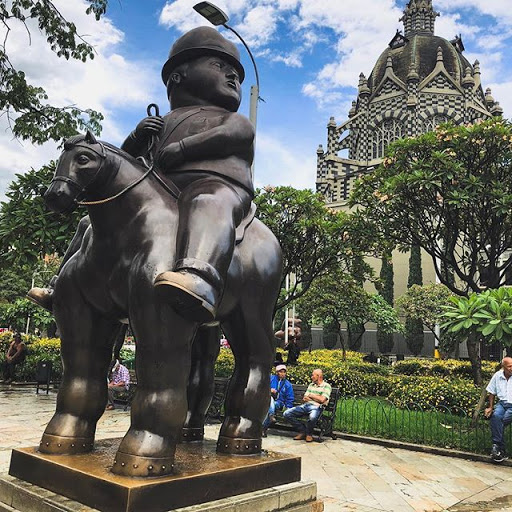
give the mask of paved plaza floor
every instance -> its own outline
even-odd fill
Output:
[[[302,457],[302,480],[316,480],[318,487],[318,496],[324,500],[326,512],[358,511],[363,512],[386,511],[404,512],[419,511],[437,511],[466,512],[512,510],[512,468],[485,463],[351,441],[326,439],[323,443],[309,443],[294,441],[289,434],[269,433],[268,438],[264,439],[264,448]],[[12,448],[36,445],[55,408],[56,392],[36,395],[33,387],[6,386],[0,384],[0,473],[7,473]],[[129,426],[129,413],[120,409],[105,412],[98,425],[97,438],[121,437]],[[215,440],[218,433],[219,425],[206,426],[206,436]]]

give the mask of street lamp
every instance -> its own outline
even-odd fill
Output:
[[[256,85],[251,85],[250,96],[250,105],[249,118],[253,125],[256,133],[257,117],[257,110],[258,102],[261,98],[259,96],[259,76],[255,60],[247,44],[237,31],[227,24],[229,20],[228,16],[219,8],[210,2],[204,1],[193,6],[194,10],[215,26],[219,26],[221,25],[235,34],[245,47],[251,59],[254,68],[256,80]],[[251,169],[252,176],[254,176],[254,159]]]

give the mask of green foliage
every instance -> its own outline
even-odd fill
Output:
[[[332,210],[326,206],[321,195],[313,193],[309,190],[298,190],[291,187],[266,187],[256,192],[255,202],[258,208],[258,216],[272,231],[279,241],[283,252],[283,279],[281,288],[284,289],[285,280],[287,275],[294,273],[296,278],[288,294],[282,292],[277,302],[275,310],[281,309],[294,300],[302,296],[316,279],[331,272],[335,268],[339,268],[353,276],[360,276],[364,279],[372,275],[372,269],[361,256],[377,248],[378,241],[373,232],[360,216],[352,216],[340,211]]]
[[[424,339],[423,322],[421,318],[411,318],[410,316],[406,316],[404,337],[408,348],[415,355],[420,354],[424,344]],[[409,262],[409,273],[407,286],[409,288],[415,285],[422,285],[423,283],[421,261],[421,248],[416,245],[411,247]]]
[[[442,315],[444,311],[443,307],[449,304],[450,300],[454,295],[447,287],[441,284],[432,283],[425,286],[413,285],[409,288],[406,293],[397,299],[396,304],[400,314],[422,321],[425,326],[435,334],[435,326],[443,320]]]
[[[512,289],[508,287],[487,290],[481,293],[473,293],[466,297],[460,297],[452,298],[451,304],[445,306],[443,315],[445,319],[444,328],[464,339],[476,335],[481,335],[486,342],[491,343],[498,341],[504,346],[508,347],[512,346]]]
[[[373,295],[366,292],[360,284],[349,275],[337,269],[329,274],[318,278],[312,285],[309,291],[299,302],[305,317],[332,327],[340,336],[344,348],[344,341],[340,334],[342,324],[364,324],[369,321],[378,323],[382,331],[387,333],[402,332],[403,328],[394,309],[379,295]]]
[[[33,20],[37,25],[40,32],[44,35],[49,46],[56,55],[67,60],[72,59],[83,61],[94,58],[94,48],[78,34],[74,23],[65,19],[53,3],[43,0],[15,0],[11,1],[0,1],[0,19],[4,27],[5,36],[0,45],[0,109],[7,118],[13,133],[17,137],[39,144],[51,139],[57,141],[84,130],[89,129],[98,134],[101,129],[100,123],[103,118],[101,114],[91,109],[81,109],[73,105],[58,107],[52,106],[47,102],[48,96],[42,87],[28,83],[24,71],[15,68],[9,57],[8,44],[10,32],[16,25],[22,25],[28,31],[29,21]],[[87,13],[93,13],[97,20],[106,12],[107,0],[88,0]],[[28,44],[31,37],[27,37]]]
[[[453,378],[458,379],[472,379],[472,370],[470,362],[451,359],[442,360],[422,359],[408,359],[406,360],[397,362],[392,368],[392,372],[397,375],[418,376],[425,376],[440,377],[449,379]],[[482,361],[482,373],[484,378],[489,380],[497,370],[497,366],[495,362],[487,361]]]
[[[476,386],[466,380],[447,379],[443,379],[436,377],[424,377],[420,378],[403,378],[394,380],[394,384],[388,398],[392,403],[401,408],[416,408],[429,409],[433,407],[437,409],[443,409],[447,408],[455,413],[459,412],[469,416],[471,415],[480,396],[480,389]]]
[[[13,303],[4,303],[0,304],[0,326],[12,328],[21,332],[25,330],[27,319],[30,315],[30,327],[32,331],[37,328],[41,331],[45,329],[54,322],[53,315],[27,299],[16,299]]]
[[[63,216],[50,211],[46,207],[42,196],[55,171],[55,161],[37,171],[33,169],[25,174],[17,174],[15,180],[10,184],[6,194],[9,202],[2,202],[0,206],[0,260],[3,267],[19,269],[23,267],[36,265],[47,255],[56,253],[63,255],[76,229],[81,214],[77,210],[70,215]]]
[[[383,299],[392,307],[394,300],[394,276],[393,265],[390,253],[383,255],[380,276],[382,284],[379,292]],[[379,349],[381,353],[387,353],[392,351],[394,343],[392,331],[390,332],[384,329],[382,323],[377,322],[377,341]]]
[[[52,361],[52,380],[60,380],[62,377],[62,365],[60,353],[60,340],[48,338],[37,338],[33,336],[22,335],[22,339],[26,343],[28,352],[25,361],[16,367],[16,380],[23,381],[34,381],[35,379],[37,365],[39,361]],[[13,332],[0,333],[0,365],[5,359],[5,354],[13,338]]]
[[[434,264],[444,266],[455,274],[455,280],[446,279],[447,273],[441,272],[441,279],[454,293],[465,295],[470,291],[481,292],[480,269],[485,268],[489,277],[485,285],[490,288],[497,288],[512,260],[509,250],[512,245],[512,124],[499,117],[470,126],[442,125],[432,132],[398,141],[390,147],[389,154],[377,170],[362,177],[354,187],[351,204],[364,206],[362,213],[380,231],[388,236],[389,240],[405,250],[412,245],[419,245],[431,256]]]
[[[414,285],[423,285],[423,278],[421,260],[421,248],[417,245],[413,245],[410,250],[409,265],[409,273],[407,287],[409,288]]]
[[[419,355],[421,352],[424,345],[424,337],[423,324],[421,320],[414,319],[407,317],[405,321],[405,332],[404,336],[408,348],[413,355]]]

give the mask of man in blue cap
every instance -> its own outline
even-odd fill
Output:
[[[199,27],[186,33],[176,41],[162,70],[162,79],[167,88],[171,111],[163,117],[149,116],[141,121],[121,147],[134,156],[148,157],[148,145],[154,136],[159,136],[152,150],[157,169],[168,175],[181,191],[178,202],[179,220],[174,267],[156,277],[155,284],[179,313],[195,321],[208,322],[215,319],[235,244],[235,229],[249,211],[254,194],[251,169],[254,152],[254,127],[248,119],[237,113],[241,98],[240,85],[244,77],[244,72],[236,46],[211,27]]]

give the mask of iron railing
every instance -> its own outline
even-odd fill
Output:
[[[474,427],[471,424],[471,419],[466,412],[459,409],[442,406],[436,407],[423,407],[414,403],[404,408],[399,408],[387,400],[375,398],[357,398],[341,397],[339,401],[334,428],[340,432],[394,440],[482,454],[489,453],[492,445],[489,423],[481,414]],[[512,429],[505,429],[507,445],[512,448]]]

